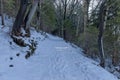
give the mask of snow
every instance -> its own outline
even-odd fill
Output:
[[[75,46],[76,47],[71,46],[71,44],[70,43],[66,43],[62,38],[56,37],[49,34],[48,33],[46,37],[40,33],[37,32],[33,29],[31,29],[31,37],[29,38],[25,38],[26,43],[29,43],[29,40],[33,40],[34,39],[37,43],[37,47],[34,54],[29,59],[25,59],[26,52],[28,51],[29,47],[21,47],[15,44],[12,40],[9,35],[9,29],[12,25],[12,23],[10,20],[6,20],[6,25],[3,29],[1,25],[0,26],[0,44],[1,42],[0,51],[0,80],[118,80],[115,76],[108,72],[104,69],[99,66],[98,63],[90,59],[83,56],[82,49],[79,48]],[[16,56],[19,52],[20,56]],[[13,65],[13,67],[10,67],[10,65]],[[13,59],[11,60],[10,58],[12,57]]]

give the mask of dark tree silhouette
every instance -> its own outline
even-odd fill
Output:
[[[24,21],[23,23],[25,15],[27,9],[28,3],[29,0],[21,0],[20,5],[20,7],[18,13],[16,17],[16,19],[13,26],[12,31],[12,35],[19,36],[21,36],[21,27],[25,27],[23,25]]]

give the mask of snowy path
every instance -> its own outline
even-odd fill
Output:
[[[2,30],[2,32],[0,32],[0,39],[1,44],[0,49],[0,80],[118,80],[117,78],[105,70],[98,66],[97,67],[97,62],[94,62],[94,61],[83,56],[82,53],[79,48],[73,48],[70,44],[65,42],[65,41],[60,38],[52,36],[48,34],[48,38],[44,39],[44,36],[40,35],[41,34],[34,31],[32,31],[32,35],[31,38],[35,37],[34,38],[38,43],[37,48],[34,55],[27,60],[25,58],[25,53],[28,48],[29,47],[22,48],[13,43],[12,40],[9,36],[5,27],[5,29],[1,29],[1,27],[0,26],[0,31]],[[20,53],[20,56],[16,56],[17,53]],[[10,57],[14,58],[12,59],[14,60],[10,60]],[[13,67],[9,67],[9,65],[13,65]],[[10,45],[10,42],[12,42],[12,43],[12,45]]]

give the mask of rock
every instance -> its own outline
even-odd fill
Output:
[[[10,60],[13,60],[12,56],[11,58],[10,56]]]
[[[20,55],[20,53],[18,53],[15,55],[19,57]]]
[[[13,67],[15,66],[11,64],[10,66],[9,64],[9,67]]]

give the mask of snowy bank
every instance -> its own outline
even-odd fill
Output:
[[[69,43],[67,43],[62,39],[58,37],[55,37],[49,34],[47,34],[47,37],[36,32],[35,30],[31,30],[31,34],[32,34],[30,39],[28,38],[25,39],[26,41],[34,39],[36,42],[37,40],[37,47],[34,55],[29,58],[30,59],[25,59],[25,56],[28,49],[28,47],[20,47],[13,42],[9,35],[8,30],[9,32],[9,27],[7,27],[1,28],[3,26],[0,26],[0,39],[1,44],[0,49],[0,80],[118,80],[116,77],[104,69],[99,66],[98,67],[98,63],[94,61],[83,56],[82,53],[81,49],[76,47],[76,48],[71,46]],[[5,22],[9,22],[8,20]],[[19,54],[19,56],[16,55]]]

